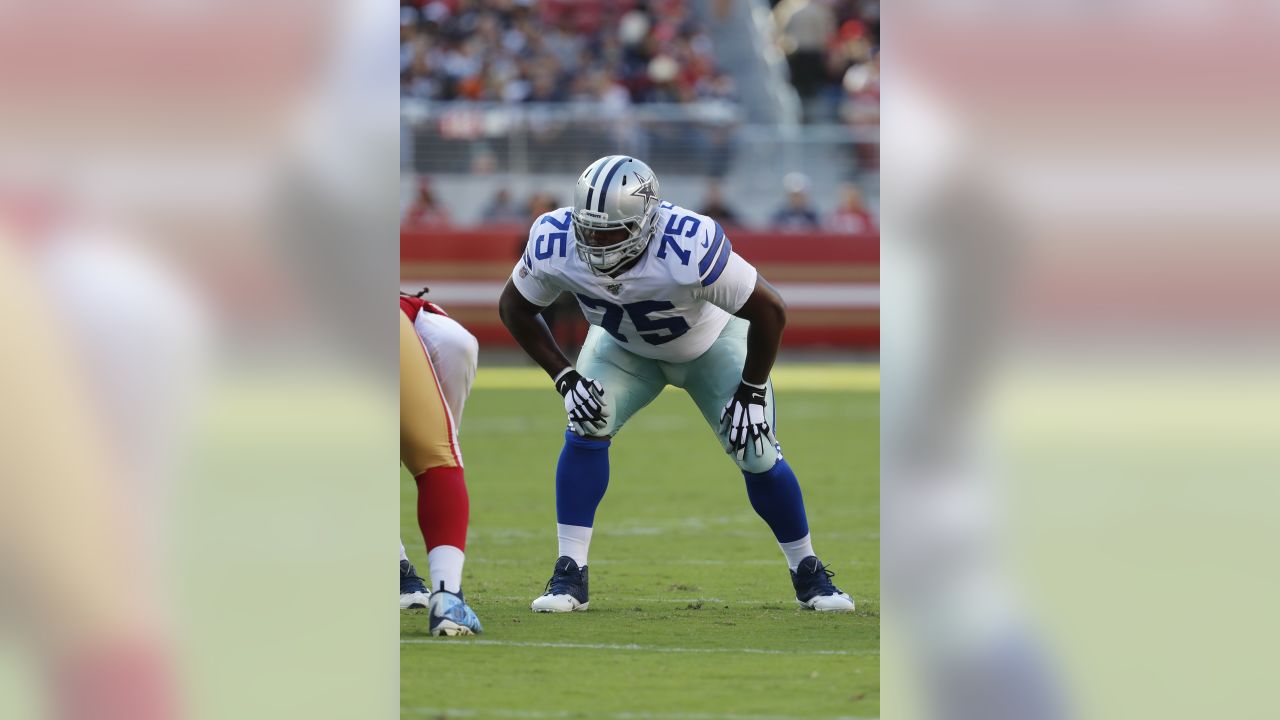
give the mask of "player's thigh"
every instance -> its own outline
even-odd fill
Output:
[[[730,400],[739,385],[746,355],[746,322],[736,319],[731,322],[707,351],[684,368],[684,387],[726,451],[731,447],[727,434],[721,432],[721,418],[725,404]],[[763,472],[772,467],[780,455],[778,446],[766,442],[763,454],[758,455],[750,448],[743,459],[733,458],[741,469],[754,473]],[[776,406],[771,379],[766,388],[766,418],[771,427],[776,427]]]
[[[401,460],[414,476],[432,467],[456,467],[462,465],[451,415],[442,393],[429,356],[421,340],[406,316],[399,312],[400,322],[400,408]]]
[[[656,361],[636,355],[626,350],[600,327],[591,326],[580,352],[576,368],[579,373],[600,383],[605,391],[604,400],[610,411],[610,417],[602,436],[614,435],[621,429],[629,418],[642,408],[652,402],[666,385],[666,381]]]
[[[413,327],[426,346],[431,360],[454,420],[460,425],[464,406],[473,385],[478,363],[478,341],[466,328],[452,318],[423,310],[419,312]]]

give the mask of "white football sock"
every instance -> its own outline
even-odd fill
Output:
[[[401,540],[400,547],[400,561],[406,561],[408,560],[404,545]]]
[[[801,561],[806,557],[815,555],[812,545],[810,534],[806,534],[803,538],[787,543],[778,543],[787,560],[790,570],[795,571]]]
[[[558,543],[560,556],[570,556],[580,568],[586,567],[588,559],[588,552],[593,530],[591,527],[585,527],[561,524],[557,524]]]
[[[464,552],[456,547],[448,545],[441,545],[431,549],[428,553],[430,588],[432,592],[440,590],[443,582],[443,589],[449,592],[458,593],[461,589],[461,579],[465,558]]]

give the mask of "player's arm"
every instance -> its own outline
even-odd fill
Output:
[[[516,287],[513,281],[509,279],[499,299],[499,316],[512,336],[528,355],[553,378],[572,366],[570,362],[557,345],[548,326],[540,314],[545,308],[535,304],[526,299]]]
[[[575,429],[581,436],[603,432],[610,413],[604,400],[604,388],[595,380],[581,376],[560,349],[540,313],[544,308],[528,300],[516,286],[514,279],[509,279],[499,300],[499,314],[502,321],[517,342],[533,360],[551,376],[558,392],[564,397],[566,411]]]
[[[742,375],[743,382],[763,388],[766,384],[776,357],[786,319],[786,306],[777,291],[747,262],[733,251],[731,242],[717,223],[709,222],[703,226],[702,242],[695,245],[699,287],[695,288],[695,296],[749,322],[746,357]]]
[[[762,386],[766,384],[776,358],[786,320],[786,306],[778,292],[763,276],[757,275],[755,287],[747,300],[735,314],[749,322],[746,357],[742,377],[745,382]]]
[[[778,293],[752,266],[732,251],[731,243],[717,223],[707,228],[698,263],[700,289],[696,295],[749,322],[746,352],[741,381],[721,414],[721,430],[730,442],[730,451],[741,459],[751,446],[757,455],[762,454],[764,445],[772,442],[772,433],[765,412],[769,375],[775,361],[786,319],[785,305]]]
[[[763,452],[765,444],[772,441],[772,431],[766,419],[765,407],[768,379],[777,354],[786,320],[785,304],[775,289],[762,277],[757,275],[754,287],[746,301],[734,314],[749,321],[746,345],[746,356],[739,387],[726,405],[721,417],[721,427],[731,440],[731,450],[740,458],[744,457],[748,447],[753,447],[757,456]]]

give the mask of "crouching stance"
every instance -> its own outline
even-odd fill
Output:
[[[785,306],[775,290],[733,248],[715,220],[660,201],[658,182],[650,167],[629,156],[607,156],[590,165],[578,180],[574,205],[541,215],[532,225],[527,246],[499,300],[502,320],[518,343],[549,374],[563,399],[569,422],[555,477],[559,557],[545,593],[532,602],[534,612],[584,611],[588,606],[588,553],[595,513],[608,487],[610,442],[632,415],[650,403],[667,384],[686,390],[744,476],[749,502],[772,531],[786,559],[797,600],[805,607],[827,611],[853,611],[854,601],[831,582],[831,574],[813,552],[801,489],[774,436],[774,406],[770,376],[785,323]],[[561,352],[537,314],[563,292],[574,293],[591,327],[575,368]]]
[[[426,309],[406,307],[402,301],[400,317],[401,459],[414,478],[418,488],[417,516],[427,549],[431,591],[427,603],[430,615],[430,632],[434,635],[469,635],[481,632],[481,624],[464,599],[461,584],[466,536],[469,519],[469,502],[454,418],[427,346],[410,319]],[[407,580],[411,583],[416,576],[401,547],[401,605],[405,606],[406,589]]]

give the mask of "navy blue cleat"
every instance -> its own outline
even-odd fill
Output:
[[[431,595],[429,605],[429,631],[432,636],[461,636],[482,634],[482,626],[475,613],[467,604],[461,592],[455,593],[444,590],[441,582],[442,587]]]
[[[400,609],[422,609],[428,606],[430,593],[425,582],[417,573],[413,565],[408,560],[400,560]]]
[[[553,574],[546,586],[544,594],[535,599],[530,608],[535,612],[570,612],[588,609],[588,570],[585,566],[580,569],[573,559],[567,556],[562,556],[557,559]]]
[[[815,556],[809,556],[800,561],[796,570],[790,573],[797,600],[804,607],[819,611],[836,612],[849,612],[855,610],[855,604],[851,597],[835,586],[830,578],[835,574],[826,568]]]

